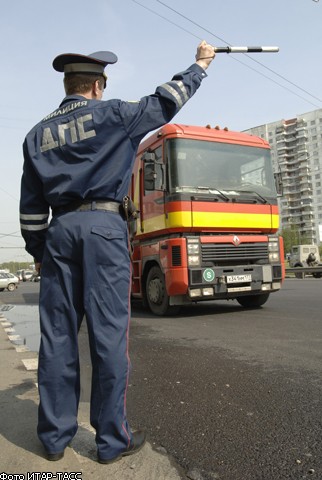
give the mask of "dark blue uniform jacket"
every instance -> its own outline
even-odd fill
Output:
[[[50,208],[57,208],[78,200],[89,199],[107,199],[120,202],[128,192],[129,184],[137,147],[144,136],[149,132],[169,122],[198,88],[206,74],[196,63],[184,71],[174,76],[172,80],[158,87],[154,94],[144,97],[138,102],[128,102],[115,99],[106,101],[89,100],[79,95],[67,96],[56,110],[43,119],[27,135],[23,145],[24,165],[21,186],[20,215],[21,231],[26,244],[26,250],[40,263],[42,259]]]

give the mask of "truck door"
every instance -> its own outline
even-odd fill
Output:
[[[142,202],[141,229],[143,233],[150,233],[165,228],[164,202],[165,176],[164,166],[162,160],[162,146],[160,146],[154,150],[149,150],[149,152],[145,152],[142,157],[142,167],[143,175],[142,190]]]

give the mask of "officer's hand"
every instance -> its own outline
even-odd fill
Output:
[[[196,62],[198,65],[204,69],[207,69],[209,65],[212,61],[214,59],[215,55],[214,47],[206,42],[204,39],[198,46],[196,56]]]

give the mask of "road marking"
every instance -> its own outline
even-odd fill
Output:
[[[12,323],[7,321],[7,319],[3,319],[5,320],[1,320],[1,323],[3,327],[8,327],[12,326]]]
[[[32,370],[37,370],[38,368],[38,358],[35,358],[31,359],[22,359],[22,361],[26,369],[27,370],[31,371]]]
[[[10,305],[6,304],[5,305],[1,305],[0,307],[0,311],[8,311],[14,308],[14,305]]]
[[[4,328],[4,331],[8,333],[12,333],[16,331],[15,330],[13,327],[8,327]]]
[[[8,335],[9,340],[12,342],[16,341],[21,340],[21,339],[20,335]]]
[[[18,353],[20,353],[29,352],[30,350],[27,346],[23,345],[15,345],[15,348]]]

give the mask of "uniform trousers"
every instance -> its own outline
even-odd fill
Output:
[[[80,393],[80,373],[78,343],[78,333],[82,320],[86,317],[92,366],[90,421],[96,432],[96,443],[100,459],[111,459],[129,447],[132,437],[126,414],[126,400],[130,363],[128,348],[130,313],[130,281],[131,273],[129,253],[127,224],[118,213],[95,210],[86,212],[74,211],[54,216],[48,230],[41,274],[40,299],[40,317],[41,339],[39,355],[38,381],[40,400],[38,415],[38,435],[48,453],[62,452],[77,432],[77,415]]]

